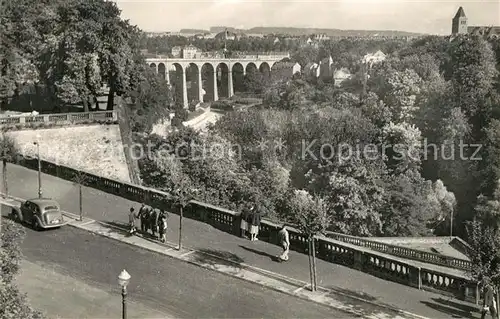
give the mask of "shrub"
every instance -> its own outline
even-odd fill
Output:
[[[226,100],[222,100],[220,101],[216,101],[211,104],[211,108],[225,111],[230,111],[234,110],[234,106],[232,102]]]

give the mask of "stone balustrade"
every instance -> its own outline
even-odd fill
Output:
[[[4,117],[0,117],[0,125],[26,125],[42,123],[47,124],[72,124],[96,121],[109,122],[114,122],[118,120],[116,111],[97,111],[93,112],[85,112],[65,113],[49,114],[27,115],[19,115]]]
[[[420,289],[431,291],[478,303],[479,293],[476,282],[472,281],[465,270],[467,263],[457,266],[446,257],[435,254],[415,251],[411,249],[387,244],[375,242],[362,238],[334,233],[333,238],[319,236],[315,238],[316,252],[317,258],[356,269],[384,279],[389,280]],[[150,188],[117,181],[84,172],[80,172],[87,176],[87,185],[93,188],[134,201],[146,203],[154,207],[168,210],[177,214],[179,210],[174,203],[171,194]],[[208,223],[221,230],[235,235],[239,233],[240,213],[198,201],[193,199],[185,210],[185,216]],[[42,161],[42,172],[68,180],[73,180],[80,171],[74,169],[44,161]],[[259,239],[278,245],[278,232],[280,225],[263,219],[259,233]],[[307,252],[307,238],[293,227],[289,227],[291,249],[303,253]],[[37,169],[37,160],[19,157],[17,163],[32,169]],[[442,265],[430,264],[431,260]]]
[[[409,259],[416,260],[462,270],[467,270],[471,268],[471,262],[467,260],[447,256],[436,253],[423,251],[415,249],[380,242],[364,238],[331,232],[328,233],[328,237],[344,242],[352,244],[357,246],[370,248],[370,249]]]

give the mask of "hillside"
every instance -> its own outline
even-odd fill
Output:
[[[313,28],[304,28],[282,27],[255,27],[245,31],[247,33],[270,34],[285,34],[299,36],[303,35],[320,34],[324,33],[329,36],[368,36],[372,35],[387,36],[414,36],[420,34],[408,32],[393,30],[345,30],[335,29]]]
[[[126,162],[120,131],[118,125],[91,125],[84,126],[31,130],[10,131],[7,134],[13,137],[16,141],[22,154],[29,156],[36,157],[36,146],[32,143],[37,140],[37,135],[40,134],[40,157],[44,160],[77,169],[81,169],[102,176],[126,182],[130,182],[129,172]]]

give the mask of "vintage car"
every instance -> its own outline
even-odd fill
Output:
[[[54,200],[46,198],[37,198],[25,201],[19,208],[13,208],[11,214],[13,219],[23,223],[31,224],[34,229],[45,229],[61,227],[66,223],[63,218],[62,213],[60,209],[60,205]]]

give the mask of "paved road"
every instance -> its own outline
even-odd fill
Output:
[[[380,304],[388,304],[401,309],[432,318],[470,318],[479,317],[475,307],[441,295],[419,290],[414,288],[388,281],[345,267],[320,260],[317,263],[319,285],[362,297]],[[291,262],[283,264],[275,263],[270,259],[280,251],[278,247],[265,242],[251,242],[220,231],[207,224],[186,218],[183,227],[183,240],[185,246],[221,254],[245,263],[307,282],[309,281],[308,266],[308,259],[306,255],[290,251]],[[85,188],[83,193],[85,215],[96,220],[126,222],[128,209],[132,206],[138,208],[139,204],[90,188]],[[43,183],[44,195],[55,198],[59,201],[63,209],[72,212],[78,212],[78,189],[70,182],[48,175],[43,174]],[[24,198],[37,197],[37,172],[15,165],[9,165],[8,171],[10,194]],[[169,217],[169,232],[166,239],[174,243],[177,239],[178,218],[175,214]]]
[[[351,315],[280,293],[269,290],[257,285],[211,271],[177,260],[143,250],[68,226],[60,229],[38,232],[27,229],[27,235],[22,247],[25,258],[30,262],[44,264],[63,274],[72,276],[100,289],[118,293],[116,276],[125,267],[132,277],[129,287],[129,294],[132,300],[149,305],[161,312],[170,314],[178,318],[330,318],[357,318]]]

